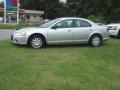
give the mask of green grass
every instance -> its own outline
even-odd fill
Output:
[[[108,41],[101,47],[97,48],[93,48],[86,46],[79,45],[57,46],[49,46],[49,47],[37,50],[29,48],[25,46],[17,46],[13,44],[9,41],[0,41],[0,90],[120,90],[120,40],[118,39],[112,39]]]
[[[0,24],[0,29],[17,29],[26,27],[30,26],[34,26],[32,25],[30,25],[25,23],[22,23],[18,24]]]

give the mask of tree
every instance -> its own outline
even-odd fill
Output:
[[[0,8],[1,6],[3,9],[4,5],[4,2],[1,2],[0,4]],[[2,12],[0,12],[0,17],[3,17],[4,15],[4,13]]]
[[[21,2],[21,8],[29,9],[34,10],[41,10],[45,11],[45,18],[53,19],[54,18],[69,16],[74,16],[87,18],[92,16],[99,17],[97,18],[102,17],[102,19],[108,21],[106,22],[116,21],[120,20],[120,0],[67,0],[66,4],[62,3],[58,0],[23,0],[19,1]]]
[[[73,9],[77,10],[76,11],[76,16],[79,16],[79,13],[81,17],[85,17],[86,18],[92,15],[97,17],[98,16],[105,17],[103,18],[107,21],[111,21],[115,20],[116,21],[120,20],[120,0],[67,0],[67,6],[70,10],[69,11]]]
[[[45,11],[45,18],[53,19],[54,18],[60,17],[65,15],[65,7],[63,3],[58,0],[21,0],[21,8],[29,9],[34,10],[41,10]]]
[[[0,7],[4,7],[4,2],[0,2]]]

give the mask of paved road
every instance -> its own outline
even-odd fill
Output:
[[[11,34],[16,30],[0,30],[0,40],[10,40]]]

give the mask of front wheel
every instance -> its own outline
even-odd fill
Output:
[[[95,47],[99,47],[100,46],[102,42],[102,38],[98,35],[95,35],[91,37],[89,41],[89,45]]]
[[[30,43],[28,43],[31,47],[36,49],[41,48],[45,46],[45,41],[43,37],[39,35],[35,35],[31,37],[30,36],[29,42]]]

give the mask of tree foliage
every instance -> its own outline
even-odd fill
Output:
[[[4,6],[4,2],[1,2],[0,5],[1,8],[5,7]],[[0,17],[1,17],[5,14],[3,12],[0,12]]]
[[[92,15],[93,16],[100,16],[104,17],[105,20],[109,22],[114,21],[120,21],[120,0],[67,0],[67,6],[68,6],[70,10],[75,9],[76,11],[76,15],[79,16],[87,18],[88,17]]]
[[[113,21],[120,21],[120,0],[67,0],[66,4],[62,3],[58,0],[22,0],[20,1],[21,3],[21,8],[36,10],[44,10],[45,12],[45,18],[49,18],[51,19],[64,16],[71,16],[75,15],[79,17],[89,18],[90,17],[96,17],[101,19],[101,16],[103,20],[108,22]]]
[[[1,2],[0,5],[0,7],[4,7],[4,2]]]
[[[21,0],[21,8],[29,9],[34,10],[41,10],[45,11],[45,18],[50,18],[51,19],[64,16],[65,14],[65,10],[66,12],[64,4],[62,3],[58,0]]]

